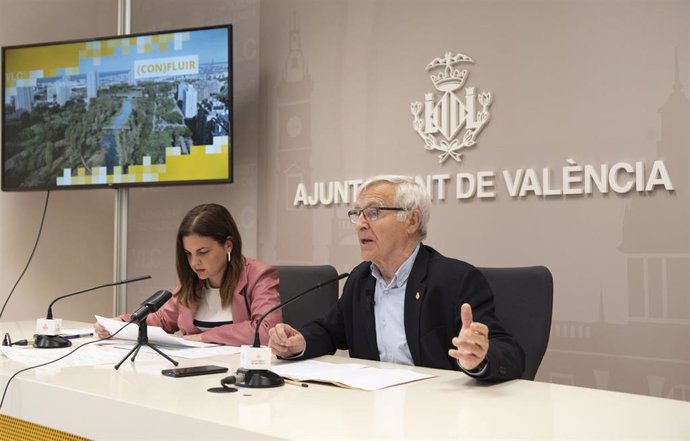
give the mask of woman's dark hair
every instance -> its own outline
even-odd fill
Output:
[[[220,289],[220,294],[223,307],[227,307],[230,303],[233,292],[236,286],[243,268],[242,243],[240,234],[234,219],[226,208],[217,204],[202,204],[191,209],[182,220],[177,233],[176,250],[176,264],[178,277],[181,287],[177,296],[179,304],[189,307],[197,301],[197,295],[200,286],[203,282],[196,276],[189,263],[183,244],[183,237],[191,235],[197,235],[210,238],[223,245],[230,239],[232,246],[231,255],[222,278]]]

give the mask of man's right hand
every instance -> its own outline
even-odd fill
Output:
[[[302,334],[287,324],[281,323],[269,330],[269,346],[275,355],[286,358],[300,354],[305,350],[306,342]]]

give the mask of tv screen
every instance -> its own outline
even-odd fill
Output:
[[[74,41],[2,47],[2,191],[11,191],[232,182],[232,25],[219,26]]]

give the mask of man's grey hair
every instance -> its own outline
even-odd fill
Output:
[[[396,175],[378,175],[367,179],[360,187],[359,193],[370,187],[380,183],[389,183],[397,185],[397,189],[395,197],[395,204],[399,207],[404,208],[409,211],[397,213],[397,219],[402,222],[408,216],[408,212],[418,208],[421,213],[421,220],[417,235],[420,240],[424,240],[427,235],[427,226],[430,216],[431,200],[426,188],[412,177]]]

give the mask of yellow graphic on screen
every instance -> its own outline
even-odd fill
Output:
[[[45,46],[29,47],[18,50],[7,51],[5,62],[6,69],[5,88],[10,95],[16,87],[35,86],[36,78],[50,78],[62,75],[79,75],[79,64],[81,59],[92,59],[95,65],[99,64],[99,59],[103,57],[114,56],[118,47],[125,55],[134,47],[138,53],[150,53],[155,45],[161,52],[167,50],[169,45],[174,42],[175,33],[141,37],[118,38],[100,41],[60,44]],[[177,33],[182,41],[187,41],[190,37],[189,32]]]
[[[113,174],[108,175],[105,167],[94,167],[90,176],[83,167],[77,168],[76,175],[72,173],[72,169],[67,168],[63,170],[63,176],[57,178],[57,186],[86,185],[100,185],[104,184],[115,185],[122,183],[130,183],[179,182],[193,180],[227,180],[229,176],[229,152],[227,136],[214,137],[214,145],[191,146],[189,154],[181,154],[181,147],[170,147],[166,148],[165,164],[150,164],[150,157],[144,157],[143,164],[129,166],[127,172],[123,174],[121,165],[113,168]]]

